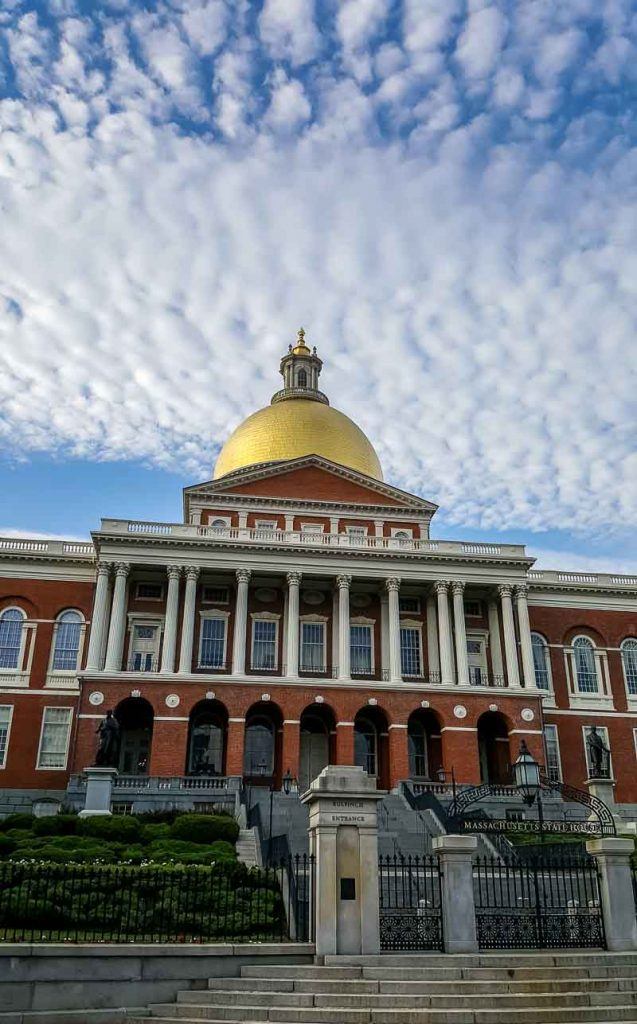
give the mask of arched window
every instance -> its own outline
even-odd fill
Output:
[[[246,725],[244,764],[245,775],[271,777],[274,772],[275,750],[275,728],[274,723],[269,717],[254,715]]]
[[[375,723],[365,716],[361,715],[356,717],[354,740],[354,760],[356,764],[364,768],[368,775],[374,776],[378,775],[378,731]]]
[[[72,610],[64,612],[58,617],[55,629],[52,671],[75,671],[78,666],[79,650],[83,618],[79,612]]]
[[[225,739],[227,727],[227,713],[222,705],[214,701],[201,701],[192,711],[190,717],[188,748],[187,773],[197,775],[222,775],[225,767]]]
[[[300,387],[307,387],[307,375],[306,370],[302,369],[298,371],[297,380],[297,385]]]
[[[531,637],[535,677],[536,687],[541,690],[550,690],[551,686],[550,665],[548,647],[545,638],[539,633],[532,632]]]
[[[573,641],[573,647],[576,677],[578,691],[584,693],[598,693],[599,685],[594,644],[588,637],[578,636]]]
[[[214,519],[210,524],[211,527],[215,529],[226,529],[228,525],[227,521],[224,519]]]
[[[637,696],[637,639],[633,638],[627,638],[621,644],[621,655],[625,681],[628,693],[632,696]]]
[[[18,669],[22,648],[23,630],[25,618],[24,612],[18,608],[7,608],[0,615],[0,668],[7,669]]]

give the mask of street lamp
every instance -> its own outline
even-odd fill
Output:
[[[293,781],[294,781],[289,768],[288,768],[282,780],[282,787],[285,795],[289,795],[292,789]]]
[[[541,798],[540,766],[528,749],[526,742],[522,739],[518,757],[513,767],[515,784],[521,795],[523,802],[530,807],[537,801],[540,836],[540,842],[543,843],[543,812]]]

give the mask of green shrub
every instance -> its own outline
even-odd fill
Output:
[[[143,861],[149,859],[147,849],[138,843],[127,847],[122,848],[119,855],[120,862],[130,862],[133,864],[139,864]]]
[[[220,863],[237,862],[237,855],[234,845],[224,840],[218,840],[210,845],[209,850],[216,862]]]
[[[18,843],[33,840],[33,834],[30,830],[15,828],[3,833],[13,839]]]
[[[139,840],[141,826],[137,817],[130,815],[115,815],[110,817],[106,816],[92,816],[79,819],[77,830],[78,834],[94,837],[102,840],[120,842],[131,844]]]
[[[142,812],[139,815],[140,820],[143,825],[150,824],[172,824],[178,816],[184,813],[174,809],[161,810]]]
[[[237,863],[234,847],[225,841],[217,841],[209,845],[169,839],[156,841],[144,849],[145,858],[156,863],[168,863],[186,865],[211,865],[217,863]]]
[[[36,820],[32,814],[22,813],[13,813],[4,818],[0,823],[0,830],[4,832],[14,829],[22,829],[31,830],[34,822]]]
[[[53,815],[35,819],[33,825],[33,833],[38,836],[69,835],[75,834],[79,820],[78,815],[68,814]]]
[[[171,834],[174,839],[183,840],[193,843],[207,844],[220,840],[234,844],[238,836],[239,827],[235,820],[229,816],[224,815],[185,814],[175,820],[171,828]]]
[[[147,844],[160,839],[169,838],[171,833],[170,825],[166,823],[150,823],[148,824],[142,823],[140,834],[141,843]]]
[[[0,833],[0,857],[5,857],[12,853],[15,849],[17,845],[16,840],[9,836]]]

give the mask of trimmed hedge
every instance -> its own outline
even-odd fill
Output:
[[[132,843],[139,839],[141,834],[141,825],[139,819],[132,815],[114,815],[110,817],[104,816],[91,816],[79,819],[77,830],[78,835],[83,835],[113,842],[119,842]]]
[[[76,833],[79,821],[81,821],[76,814],[59,814],[40,818],[34,818],[32,828],[33,833],[40,836],[49,835],[70,835]]]
[[[216,815],[184,814],[175,820],[171,827],[171,836],[175,839],[183,840],[193,843],[206,844],[221,840],[234,844],[238,838],[239,826],[233,818],[227,815]]]

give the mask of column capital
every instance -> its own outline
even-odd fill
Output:
[[[236,572],[236,579],[238,583],[249,583],[252,574],[250,569],[237,569]]]
[[[169,579],[179,579],[182,573],[182,567],[177,565],[168,565],[166,568],[166,572]]]
[[[104,575],[109,576],[112,568],[112,563],[104,561],[98,561],[96,565],[96,570],[97,576]]]
[[[297,571],[291,571],[286,574],[286,578],[289,586],[300,585],[302,578],[302,573]]]
[[[397,592],[400,590],[401,580],[399,577],[390,577],[385,580],[385,587],[388,593],[394,591],[392,592]]]
[[[188,566],[184,568],[184,574],[187,580],[196,582],[198,580],[200,573],[200,567],[196,566]]]
[[[437,594],[448,594],[449,582],[445,580],[436,580],[434,584],[434,589]]]
[[[349,589],[352,581],[352,576],[345,574],[340,574],[336,576],[336,582],[339,589]]]
[[[525,600],[528,598],[529,588],[527,583],[516,585],[514,589],[516,600]]]
[[[513,588],[511,584],[502,584],[498,586],[498,593],[501,598],[511,598],[513,592]]]
[[[129,575],[130,569],[130,564],[123,562],[115,563],[115,573],[116,577],[121,577],[125,578]]]
[[[461,596],[464,594],[465,586],[464,581],[452,581],[451,586],[453,594]]]

